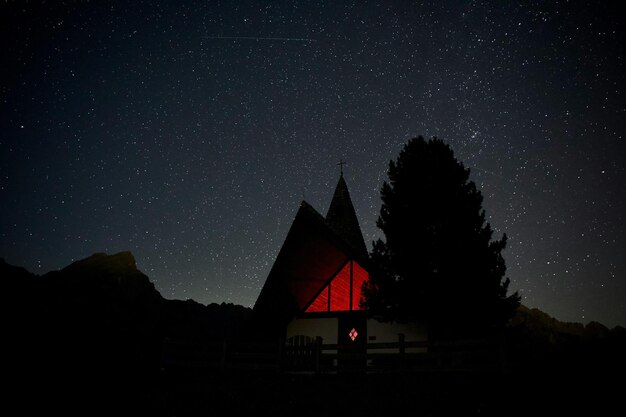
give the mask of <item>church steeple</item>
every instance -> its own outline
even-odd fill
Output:
[[[335,232],[363,256],[367,258],[367,250],[358,221],[343,174],[343,169],[342,171],[326,216],[326,222]]]

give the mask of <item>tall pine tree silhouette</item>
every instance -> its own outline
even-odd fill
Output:
[[[374,242],[372,260],[375,267],[369,284],[364,287],[364,307],[378,312],[390,319],[426,322],[434,339],[483,336],[499,328],[512,317],[520,299],[517,293],[507,296],[509,279],[505,277],[506,267],[501,253],[506,244],[506,234],[499,240],[492,240],[492,229],[485,219],[485,212],[482,207],[483,197],[469,177],[469,171],[455,157],[451,148],[442,141],[435,138],[426,142],[421,136],[411,140],[405,145],[396,161],[390,161],[388,173],[389,182],[385,182],[381,190],[382,205],[377,225],[383,232],[386,239]]]

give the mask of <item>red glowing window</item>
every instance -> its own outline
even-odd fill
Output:
[[[358,335],[358,333],[355,328],[351,328],[353,329],[349,332],[349,336],[353,342],[357,337]]]
[[[359,304],[362,296],[361,286],[370,278],[368,272],[364,269],[355,261],[348,261],[342,268],[330,281],[307,308],[304,312],[319,312],[360,310]]]
[[[369,280],[369,275],[367,271],[361,267],[358,263],[353,261],[353,269],[352,273],[353,277],[352,289],[353,287],[352,303],[351,310],[361,310],[359,304],[363,295],[361,290],[364,283]]]
[[[309,307],[307,308],[306,312],[327,312],[329,307],[328,302],[328,298],[329,286],[326,286]]]
[[[345,311],[350,310],[350,263],[349,261],[333,279],[330,284],[331,288],[330,311]]]

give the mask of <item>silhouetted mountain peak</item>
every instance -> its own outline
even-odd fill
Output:
[[[65,273],[79,273],[85,271],[100,271],[104,273],[119,273],[138,272],[135,259],[131,252],[126,251],[111,255],[104,253],[96,253],[84,259],[74,262],[62,270]]]
[[[4,258],[0,258],[0,275],[5,282],[8,281],[18,279],[31,279],[37,276],[24,268],[12,265],[7,263]]]
[[[53,271],[41,276],[48,286],[49,284],[52,291],[60,291],[71,297],[78,297],[93,296],[99,298],[108,298],[124,300],[128,302],[163,299],[147,276],[138,270],[134,256],[129,252],[121,252],[116,254],[97,253],[84,259],[77,261],[58,271]]]
[[[582,323],[561,321],[551,316],[537,308],[529,308],[521,304],[517,310],[515,315],[511,322],[513,327],[524,327],[536,336],[540,336],[544,338],[549,339],[552,343],[559,338],[574,338],[588,340],[599,340],[607,338],[611,334],[618,334],[620,331],[619,326],[611,330],[601,323],[593,321],[583,325]]]
[[[600,323],[595,321],[590,321],[585,327],[583,335],[586,339],[604,339],[609,335],[611,331],[607,327]]]

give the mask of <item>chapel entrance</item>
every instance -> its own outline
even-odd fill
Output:
[[[337,364],[339,372],[364,372],[366,368],[367,330],[367,322],[365,317],[355,317],[351,315],[339,317],[338,328],[338,362]]]

